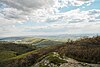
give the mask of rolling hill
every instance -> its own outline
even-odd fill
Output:
[[[7,38],[2,38],[1,41],[7,41],[19,44],[30,44],[41,47],[51,45],[59,45],[64,43],[65,42],[52,40],[40,38],[30,37],[9,37]]]
[[[62,43],[62,45],[50,45],[43,47],[38,48],[34,50],[33,49],[27,52],[27,51],[25,51],[26,50],[27,50],[28,47],[30,48],[29,46],[26,48],[21,48],[20,50],[22,51],[22,54],[15,56],[16,55],[13,55],[17,53],[12,52],[11,51],[12,55],[9,56],[11,57],[4,60],[1,62],[0,63],[0,67],[37,67],[35,66],[40,67],[52,67],[50,66],[55,67],[69,67],[73,66],[80,67],[100,67],[100,36],[96,36],[98,37],[84,38],[82,38],[78,40],[74,41],[70,41],[65,43]],[[33,43],[42,42],[42,41],[44,42],[47,40],[43,39],[38,41],[37,40]],[[12,45],[11,42],[8,46],[16,45],[20,46],[18,45],[22,45],[20,43],[18,44],[19,43],[15,44],[13,43]],[[8,48],[9,47],[6,47],[6,49],[2,49],[3,50],[9,49]],[[24,44],[23,47],[28,45],[26,44]],[[13,50],[13,51],[17,52],[16,48],[15,50]],[[24,53],[23,54],[23,49],[24,49],[24,51],[26,52]],[[9,50],[10,48],[14,49],[12,48],[14,47],[10,47]],[[31,47],[33,46],[31,43]],[[31,40],[30,38],[29,42]],[[1,47],[2,48],[3,44]],[[49,43],[51,43],[50,41]],[[5,51],[4,53],[6,53]],[[2,52],[1,54],[3,54]],[[7,55],[9,55],[8,53]],[[38,65],[40,66],[37,66]]]
[[[4,38],[4,41],[1,40],[0,43],[0,61],[11,58],[12,57],[14,57],[22,54],[30,51],[35,50],[41,47],[49,46],[54,45],[61,45],[63,42],[54,41],[45,39],[38,38],[28,37],[21,37],[23,38],[19,37],[21,38],[17,37],[11,37],[7,38]]]

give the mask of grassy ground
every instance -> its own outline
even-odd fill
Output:
[[[7,60],[5,59],[11,58],[17,56],[16,53],[17,52],[11,51],[0,51],[0,61]]]

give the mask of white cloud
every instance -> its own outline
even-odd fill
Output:
[[[81,11],[78,7],[78,9],[71,10],[66,12],[60,13],[59,7],[60,8],[71,6],[82,6],[84,4],[91,5],[92,2],[94,2],[94,0],[0,0],[0,3],[7,4],[5,5],[7,6],[3,5],[4,8],[0,8],[0,23],[1,29],[0,29],[1,31],[0,32],[9,32],[9,34],[10,36],[10,33],[13,34],[23,33],[23,34],[27,32],[22,32],[29,29],[31,30],[32,29],[37,30],[42,29],[46,30],[45,29],[53,30],[54,29],[56,30],[63,29],[61,30],[66,29],[66,33],[68,30],[68,32],[72,32],[76,30],[77,33],[77,31],[86,30],[87,23],[91,27],[87,29],[90,30],[88,29],[96,31],[94,29],[94,28],[98,31],[99,31],[98,29],[100,24],[99,23],[96,28],[96,25],[97,24],[92,24],[90,23],[95,23],[100,22],[100,10],[98,9],[99,10],[93,9],[95,10]],[[45,25],[39,26],[32,26],[30,27],[25,25],[26,27],[22,26],[24,27],[16,27],[15,23],[23,24],[24,26],[24,22],[28,20],[30,20],[34,23],[40,22],[38,23],[44,22],[49,24],[46,27]],[[17,30],[18,30],[18,32],[14,31]],[[30,34],[33,33],[32,31]],[[83,24],[84,22],[84,26]],[[13,33],[11,33],[12,31]]]
[[[26,15],[22,15],[23,12],[18,10],[14,8],[4,8],[0,10],[0,26],[1,26],[5,25],[3,26],[8,25],[14,25],[16,23],[21,23],[29,19],[28,18]]]
[[[79,6],[84,4],[85,2],[88,6],[89,4],[90,6],[91,2],[94,2],[94,0],[70,0],[71,4],[74,6]]]
[[[35,19],[32,21],[39,22],[43,22],[47,19],[53,15],[57,14],[59,12],[59,8],[66,7],[69,5],[78,6],[79,6],[85,3],[89,3],[88,4],[94,1],[95,0],[0,0],[0,2],[1,2],[8,5],[10,7],[8,8],[4,8],[2,12],[7,15],[4,16],[9,19],[9,18],[12,19],[10,18],[15,19],[15,18],[18,19],[18,18],[25,19],[26,21],[27,18],[28,17],[26,16],[31,17]]]
[[[28,11],[34,9],[32,10],[37,9],[44,7],[48,7],[53,5],[53,0],[0,0],[0,2],[2,2],[10,6],[11,7],[15,8],[19,10]]]
[[[30,27],[31,26],[25,28],[28,29],[45,29],[49,27],[47,26],[34,26]]]

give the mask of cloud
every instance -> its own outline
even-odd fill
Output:
[[[89,5],[93,2],[95,1],[93,0],[70,0],[71,4],[74,6],[78,6],[82,5],[86,3],[88,5]]]
[[[6,33],[9,33],[9,35],[13,34],[17,35],[15,34],[24,34],[25,36],[25,32],[26,34],[39,33],[35,31],[37,30],[41,30],[41,33],[43,33],[42,31],[46,32],[49,31],[48,33],[50,33],[51,30],[54,34],[54,30],[56,33],[57,31],[61,33],[61,32],[65,33],[66,32],[74,33],[74,30],[77,34],[79,30],[79,32],[86,31],[88,32],[90,30],[91,33],[92,31],[92,30],[96,32],[100,31],[98,29],[100,24],[96,25],[95,23],[96,23],[100,22],[100,10],[98,9],[88,10],[84,11],[79,8],[77,9],[73,9],[69,11],[63,12],[61,12],[60,8],[67,7],[71,8],[69,7],[71,6],[75,7],[77,6],[81,6],[86,4],[87,6],[91,5],[92,2],[94,2],[94,0],[0,0],[0,29],[2,33],[2,35],[6,35]],[[29,21],[33,22],[32,24],[33,26],[24,25],[26,21],[27,22]],[[40,26],[38,25],[34,25],[34,23],[44,23]],[[23,25],[20,27],[16,25],[17,23]],[[91,26],[87,29],[86,30],[86,26]],[[28,30],[31,30],[30,33],[26,32]],[[43,25],[47,23],[49,25]],[[17,32],[14,30],[18,30]],[[97,31],[94,30],[96,29]],[[67,9],[69,8],[65,8]],[[44,34],[46,34],[45,32]]]
[[[83,22],[87,23],[88,22],[99,21],[100,19],[100,10],[95,9],[86,11],[81,11],[80,9],[77,9],[69,11],[62,13],[58,13],[60,14],[54,15],[54,16],[47,19],[48,22],[53,22],[66,23],[79,23]]]
[[[11,7],[21,10],[28,10],[32,9],[30,10],[35,9],[43,8],[50,7],[62,7],[72,4],[73,6],[81,4],[79,5],[81,5],[85,3],[90,3],[94,1],[95,0],[0,0],[0,2],[4,3],[10,6]]]
[[[23,12],[18,10],[14,8],[4,8],[0,10],[0,26],[11,25],[13,25],[17,23],[21,23],[28,20],[28,16],[23,14]]]
[[[0,12],[3,16],[4,18],[9,19],[17,19],[21,20],[22,18],[22,20],[26,18],[24,17],[26,16],[22,15],[22,11],[16,10],[18,9],[10,8],[4,8],[4,9],[0,11]]]
[[[0,0],[0,2],[4,3],[11,7],[15,8],[19,10],[28,11],[34,9],[32,10],[38,9],[44,7],[48,7],[53,5],[53,0]]]
[[[60,12],[59,8],[66,7],[70,5],[76,6],[80,6],[85,3],[89,3],[88,4],[94,1],[95,0],[0,0],[0,2],[1,4],[6,4],[6,7],[0,11],[1,14],[3,14],[5,19],[13,20],[13,19],[17,21],[15,22],[23,20],[27,21],[29,19],[33,21],[34,22],[43,22],[47,21],[48,23],[47,19],[55,20],[59,18],[60,17],[58,17],[55,15],[59,15],[59,10]],[[5,5],[1,5],[3,6]]]

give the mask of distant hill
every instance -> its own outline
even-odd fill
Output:
[[[64,43],[64,42],[54,40],[50,39],[52,40],[40,38],[30,37],[6,37],[8,38],[4,38],[0,39],[0,41],[5,41],[12,42],[18,44],[32,44],[34,46],[42,47],[54,45],[60,45]]]
[[[26,38],[22,38],[24,39],[13,41],[16,43],[29,44],[30,44],[41,47],[46,46],[56,45],[60,45],[64,43],[65,42],[56,41],[47,39],[37,38],[32,37],[28,37]]]
[[[35,38],[48,39],[56,41],[58,40],[59,41],[64,41],[68,39],[72,39],[75,40],[79,38],[86,37],[90,37],[100,35],[99,33],[97,34],[92,33],[90,34],[67,34],[53,35],[39,35],[31,36],[33,35],[28,36],[24,36],[16,37],[18,36],[14,37],[6,37],[2,38],[4,37],[0,38],[0,40],[5,41],[3,40],[7,41],[11,41],[22,40],[26,39],[24,40],[30,39],[35,37]]]
[[[42,36],[34,36],[40,38],[44,38],[57,41],[63,41],[64,42],[68,40],[69,39],[76,40],[83,37],[91,37],[95,36],[100,35],[99,33],[97,34],[92,33],[88,34],[66,34],[54,35],[48,35],[44,36],[46,35]]]
[[[55,41],[49,40],[43,40],[35,44],[33,42],[33,45],[42,47],[45,46],[56,45],[60,45],[64,43],[64,42]]]
[[[5,41],[12,41],[24,39],[26,37],[6,37],[4,38],[0,38],[0,40]]]

